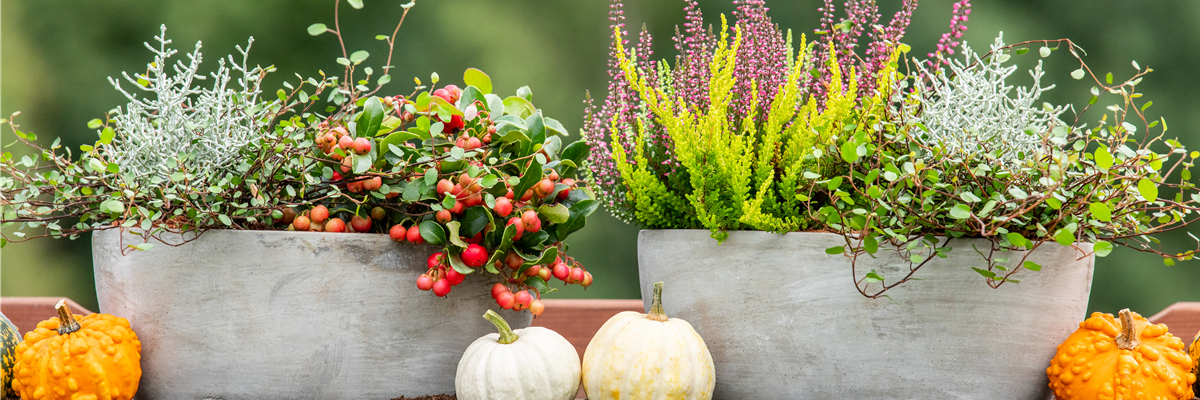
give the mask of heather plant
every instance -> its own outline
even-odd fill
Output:
[[[976,252],[984,261],[974,268],[992,288],[1011,282],[1018,271],[1042,269],[1028,255],[1045,244],[1072,246],[1080,257],[1108,255],[1117,244],[1163,256],[1166,263],[1191,259],[1200,247],[1182,252],[1164,250],[1153,234],[1184,228],[1195,220],[1200,198],[1189,172],[1200,152],[1188,152],[1177,140],[1166,138],[1166,120],[1148,120],[1137,85],[1149,70],[1134,63],[1136,75],[1115,85],[1111,72],[1098,79],[1079,55],[1081,50],[1069,40],[1029,41],[1006,46],[999,37],[986,54],[978,54],[960,40],[970,11],[969,1],[955,3],[950,29],[927,59],[915,59],[899,40],[914,4],[906,3],[889,27],[878,27],[874,3],[847,1],[847,19],[834,21],[830,1],[821,10],[827,14],[814,42],[772,41],[757,36],[774,35],[761,2],[739,2],[739,21],[731,28],[700,30],[700,11],[688,2],[687,36],[678,35],[676,64],[646,61],[649,37],[644,32],[635,48],[626,50],[618,4],[614,8],[613,79],[603,109],[590,106],[585,137],[598,150],[588,159],[602,199],[617,216],[650,228],[706,228],[720,242],[728,230],[749,229],[776,232],[827,231],[841,234],[847,242],[827,252],[848,256],[858,292],[870,298],[886,297],[888,290],[908,281],[929,261],[949,255],[953,238],[983,238],[991,245],[957,250]],[[1028,72],[1034,83],[1028,87],[1014,87],[1007,81],[1018,68],[1006,63],[1036,47],[1041,58],[1065,47],[1080,63],[1072,78],[1092,77],[1097,84],[1083,107],[1039,105],[1040,96],[1055,85],[1044,86],[1041,61]],[[785,63],[749,63],[743,57],[745,43],[785,43]],[[858,259],[888,253],[910,262],[898,272],[858,270]],[[1085,115],[1104,96],[1114,102],[1092,127],[1084,122]],[[865,56],[853,53],[865,25],[877,30]]]
[[[109,79],[130,103],[88,124],[99,133],[96,143],[82,146],[79,159],[56,141],[47,148],[39,145],[35,134],[23,132],[11,118],[3,121],[34,154],[19,157],[7,152],[0,156],[0,224],[11,229],[0,238],[0,246],[41,236],[76,238],[85,233],[104,229],[137,228],[143,243],[130,243],[123,251],[148,251],[157,243],[180,245],[211,229],[248,229],[388,234],[395,242],[436,244],[442,248],[429,256],[426,273],[418,278],[415,285],[442,298],[470,275],[485,275],[496,282],[491,292],[500,307],[542,313],[541,295],[551,291],[551,279],[587,287],[593,275],[566,253],[565,239],[585,226],[587,218],[599,205],[585,182],[574,177],[588,155],[588,144],[563,140],[568,130],[534,106],[532,89],[524,86],[508,97],[494,93],[490,77],[478,69],[466,69],[460,86],[445,83],[433,72],[427,86],[418,78],[410,94],[382,94],[391,79],[392,55],[401,25],[414,3],[407,3],[394,32],[376,37],[386,45],[387,56],[377,70],[366,64],[371,55],[367,50],[348,51],[344,44],[336,0],[332,28],[320,22],[307,28],[310,35],[333,34],[340,46],[341,73],[288,80],[272,99],[260,98],[260,82],[273,68],[250,67],[246,60],[250,45],[240,49],[242,62],[221,60],[216,71],[206,77],[199,73],[202,57],[199,43],[186,62],[171,63],[174,54],[163,28],[145,74],[124,75],[132,91],[115,79]],[[362,1],[348,0],[351,7],[362,8]]]

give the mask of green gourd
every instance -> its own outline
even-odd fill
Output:
[[[11,386],[14,374],[15,358],[15,349],[17,345],[21,340],[19,332],[15,326],[7,317],[0,313],[0,399],[12,397],[17,397]]]

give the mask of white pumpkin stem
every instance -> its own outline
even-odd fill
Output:
[[[64,298],[58,302],[55,307],[58,313],[58,318],[60,321],[60,326],[57,330],[58,334],[64,335],[76,332],[80,330],[81,326],[74,317]]]
[[[510,344],[518,340],[519,336],[512,330],[510,326],[499,314],[494,311],[489,309],[483,316],[486,319],[495,325],[498,331],[500,336],[498,340],[499,344]]]
[[[647,315],[647,319],[656,321],[665,322],[669,320],[662,306],[662,298],[663,282],[656,282],[654,285],[652,300],[650,311]]]
[[[1139,343],[1137,336],[1136,326],[1130,310],[1126,308],[1121,310],[1119,313],[1120,320],[1122,325],[1121,333],[1115,339],[1118,348],[1125,350],[1131,350],[1137,347]]]

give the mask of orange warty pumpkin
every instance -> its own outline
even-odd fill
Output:
[[[1192,373],[1197,376],[1197,380],[1193,385],[1193,391],[1200,394],[1200,333],[1197,334],[1191,343],[1189,349],[1189,357],[1192,362]]]
[[[1194,397],[1192,386],[1197,377],[1191,372],[1193,361],[1185,354],[1183,341],[1167,332],[1167,326],[1162,324],[1150,325],[1146,319],[1125,309],[1119,312],[1119,322],[1110,314],[1095,313],[1081,324],[1079,329],[1060,345],[1047,371],[1051,387],[1058,400],[1140,400],[1145,399],[1190,400]]]
[[[37,329],[26,334],[25,339],[16,349],[17,358],[13,388],[21,398],[43,400],[94,399],[129,400],[133,398],[141,376],[140,357],[141,344],[126,319],[106,314],[72,315],[64,300],[57,303],[58,317],[39,323]]]

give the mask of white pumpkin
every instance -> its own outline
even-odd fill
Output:
[[[580,359],[574,347],[563,337],[555,331],[540,327],[512,330],[503,318],[489,309],[484,317],[496,325],[499,333],[492,333],[479,338],[468,347],[458,365],[455,381],[456,396],[461,400],[565,400],[574,399],[580,383]]]
[[[668,318],[663,311],[661,296],[663,283],[658,281],[655,285],[650,314],[643,314],[630,311],[622,312],[609,319],[598,331],[586,348],[582,368],[582,381],[588,400],[617,399],[712,399],[715,382],[715,368],[710,354],[703,340],[687,321],[676,318]]]

